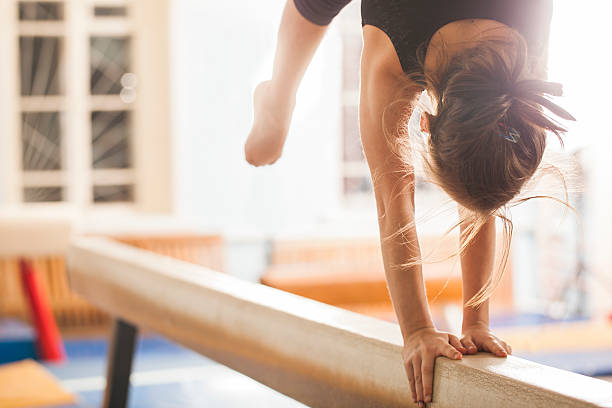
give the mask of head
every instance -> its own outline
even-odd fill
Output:
[[[516,41],[484,41],[449,58],[434,75],[426,75],[424,82],[434,107],[431,112],[422,114],[421,129],[430,135],[423,157],[424,167],[429,180],[438,185],[465,210],[459,224],[469,224],[468,228],[462,228],[460,253],[467,247],[478,231],[492,215],[504,220],[505,240],[503,254],[498,273],[468,304],[476,305],[489,297],[506,264],[512,232],[512,223],[505,214],[506,207],[520,192],[539,167],[545,150],[548,132],[554,134],[562,141],[560,136],[565,130],[553,115],[573,121],[572,116],[549,100],[544,95],[562,95],[561,85],[533,78],[528,68],[527,51],[524,40],[518,36]]]
[[[427,78],[428,90],[436,106],[435,113],[425,113],[421,120],[422,127],[430,134],[428,152],[425,158],[425,167],[430,179],[444,190],[461,206],[479,215],[492,215],[518,195],[525,184],[535,173],[541,162],[546,146],[547,134],[552,133],[559,137],[565,130],[544,108],[564,119],[574,119],[569,114],[544,97],[545,94],[561,95],[561,85],[531,78],[527,68],[526,47],[524,41],[520,40],[514,43],[503,42],[504,48],[496,41],[484,42],[450,58],[436,75]]]

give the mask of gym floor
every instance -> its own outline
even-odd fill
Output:
[[[134,362],[129,401],[129,408],[221,407],[225,408],[242,407],[275,407],[284,408],[303,407],[305,406],[243,375],[198,354],[157,336],[145,335],[139,339]],[[78,397],[79,401],[78,408],[98,408],[102,405],[105,382],[105,373],[107,341],[103,339],[64,340],[68,358],[66,363],[44,365],[60,380],[64,388]]]

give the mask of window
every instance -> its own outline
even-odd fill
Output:
[[[127,8],[123,6],[94,6],[94,15],[97,17],[123,17],[127,16]]]
[[[350,201],[371,200],[372,194],[371,179],[361,144],[359,128],[359,106],[360,64],[362,45],[362,38],[358,5],[349,4],[339,17],[340,23],[340,32],[342,43],[342,119],[342,160],[343,196]]]
[[[63,20],[63,2],[47,2],[49,1],[40,2],[20,1],[18,6],[19,14],[19,20],[24,21],[29,21],[27,20],[36,21],[45,20],[49,21],[56,20]]]
[[[19,21],[32,21],[37,23],[29,23],[31,28],[20,26],[20,34],[18,42],[21,110],[20,140],[23,202],[59,202],[64,200],[65,186],[62,179],[63,161],[64,129],[62,125],[62,97],[64,93],[61,75],[63,48],[63,36],[43,34],[61,26],[62,14],[61,3],[30,3],[20,2],[19,7]]]
[[[2,2],[0,10],[6,30],[2,43],[15,52],[6,56],[5,63],[9,68],[14,57],[16,70],[0,70],[1,97],[0,106],[8,107],[0,115],[0,130],[11,137],[0,146],[3,164],[0,183],[5,188],[0,204],[53,203],[49,205],[74,205],[85,208],[112,203],[129,207],[168,208],[169,204],[147,199],[148,183],[156,183],[152,169],[166,170],[170,159],[168,149],[158,147],[156,153],[142,143],[144,132],[150,140],[168,139],[167,120],[160,113],[169,109],[160,109],[159,100],[139,100],[138,95],[142,90],[167,87],[167,80],[161,73],[167,61],[167,50],[162,46],[152,51],[145,43],[167,43],[159,40],[165,33],[159,28],[167,18],[167,2],[133,2],[129,0],[37,1],[13,1]],[[136,7],[147,7],[146,17],[135,21],[131,10]],[[169,186],[155,184],[155,190],[166,189],[162,196],[168,196]],[[146,68],[145,76],[140,74],[138,67]],[[10,44],[11,38],[17,39],[15,46]]]

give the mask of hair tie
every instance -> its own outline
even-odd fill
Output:
[[[516,129],[512,127],[508,127],[505,123],[501,122],[500,121],[499,126],[503,132],[498,135],[502,137],[506,140],[513,143],[517,143],[520,137],[520,133]]]

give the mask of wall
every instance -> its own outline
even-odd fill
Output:
[[[612,272],[612,254],[608,237],[612,226],[612,216],[609,208],[612,197],[612,162],[609,157],[612,146],[612,130],[605,119],[609,116],[609,96],[612,91],[612,84],[607,80],[612,59],[610,54],[602,51],[602,38],[610,38],[610,26],[607,20],[612,7],[608,2],[590,2],[591,7],[586,7],[570,2],[555,2],[555,13],[553,18],[550,63],[550,78],[564,84],[564,96],[559,102],[578,119],[570,125],[570,131],[566,137],[566,150],[580,151],[586,176],[583,184],[573,185],[574,189],[583,191],[584,201],[580,221],[584,230],[576,228],[575,234],[579,239],[584,233],[584,279],[580,284],[585,286],[589,294],[587,307],[589,312],[596,316],[609,315],[612,310]],[[577,224],[575,217],[571,214],[567,216]]]
[[[244,160],[243,145],[250,129],[252,114],[252,91],[257,83],[270,77],[277,31],[284,2],[280,0],[261,2],[225,2],[190,0],[177,0],[171,3],[171,65],[172,131],[175,143],[175,207],[179,215],[196,218],[212,228],[226,231],[250,231],[264,234],[304,228],[317,224],[337,211],[340,205],[339,165],[340,149],[340,115],[341,45],[335,28],[330,30],[306,75],[299,94],[294,118],[283,158],[273,166],[258,168],[250,167]]]

